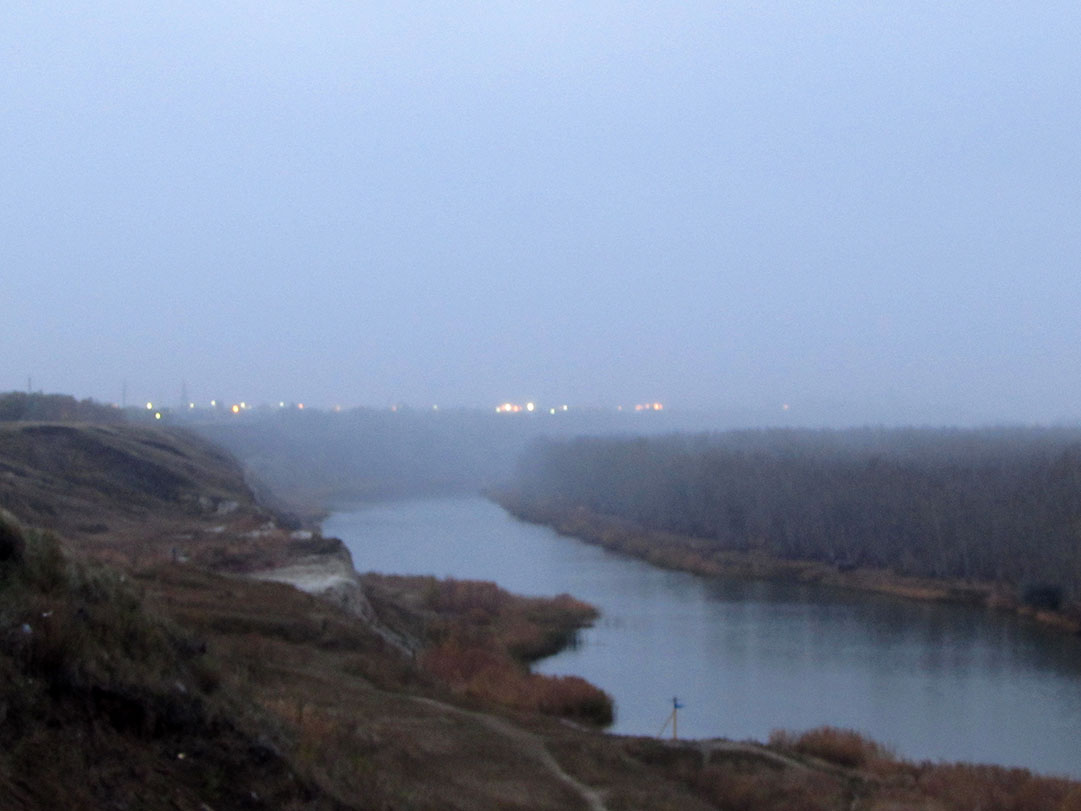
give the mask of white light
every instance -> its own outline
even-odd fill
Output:
[[[526,407],[527,411],[532,412],[535,408],[535,404],[532,402],[527,402]]]
[[[153,407],[152,403],[148,401],[146,404],[146,408],[147,410],[151,410],[154,408]]]

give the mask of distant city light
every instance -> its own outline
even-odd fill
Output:
[[[190,410],[195,408],[195,403],[193,402],[189,402],[188,406]]]
[[[282,408],[286,407],[285,406],[284,400],[279,402],[279,407]]]
[[[211,407],[217,407],[217,401],[215,400],[211,400],[210,403]]]
[[[556,409],[553,407],[549,409],[549,413],[552,415],[556,414]]]
[[[526,410],[529,412],[533,412],[535,409],[535,404],[532,402],[528,402],[526,405]]]
[[[162,417],[161,412],[155,412],[154,416],[156,420],[160,420]]]
[[[241,405],[234,404],[231,408],[232,413],[237,414],[239,413],[241,409]]]
[[[148,410],[152,410],[153,408],[152,402],[148,401],[146,404],[146,409]]]
[[[333,408],[334,412],[336,413],[340,413],[342,409],[341,405],[336,404]]]
[[[561,406],[561,410],[565,412],[568,411],[568,405],[564,404]]]
[[[790,405],[788,403],[784,403],[782,406],[782,410],[786,411],[790,409]]]
[[[496,408],[496,413],[520,413],[523,409],[521,405],[506,402]]]
[[[297,407],[298,407],[299,410],[303,410],[305,406],[304,405],[303,403],[299,403]]]
[[[433,411],[437,411],[439,410],[439,406],[437,404],[433,404],[432,409]]]

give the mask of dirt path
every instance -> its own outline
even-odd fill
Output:
[[[558,779],[580,795],[591,811],[608,811],[600,793],[579,781],[564,771],[538,736],[516,727],[498,717],[462,709],[431,699],[413,696],[413,700],[433,707],[447,713],[467,717],[484,725],[498,734],[511,739],[526,753],[531,755]]]

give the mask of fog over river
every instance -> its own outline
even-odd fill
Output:
[[[475,497],[389,502],[333,513],[324,524],[324,534],[343,538],[358,570],[491,580],[512,591],[532,595],[572,594],[597,606],[602,616],[594,627],[581,632],[578,646],[536,664],[537,672],[580,675],[611,693],[617,705],[613,733],[658,735],[677,695],[685,707],[678,716],[680,737],[766,738],[774,728],[800,730],[825,724],[859,729],[908,758],[989,762],[1081,777],[1081,640],[1012,617],[969,607],[939,605],[830,589],[702,577],[662,570],[514,519],[493,503]]]

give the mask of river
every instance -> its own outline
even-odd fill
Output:
[[[512,518],[498,506],[480,498],[445,498],[382,503],[332,514],[323,525],[324,534],[343,538],[358,570],[491,580],[516,593],[535,595],[572,594],[599,607],[601,620],[580,634],[577,646],[536,664],[537,672],[580,675],[611,693],[617,704],[613,733],[658,735],[678,695],[680,736],[765,740],[773,729],[801,730],[827,724],[860,730],[909,759],[960,760],[1026,767],[1045,773],[1081,776],[1081,641],[1012,616],[969,607],[941,605],[818,587],[711,578],[662,570]]]

